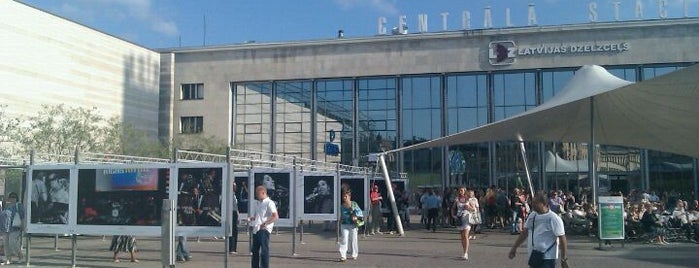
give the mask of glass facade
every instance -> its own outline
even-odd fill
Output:
[[[316,82],[316,101],[317,105],[316,112],[317,116],[316,119],[317,130],[316,137],[317,142],[316,149],[316,159],[328,162],[344,163],[347,164],[352,163],[353,155],[353,146],[354,98],[354,80],[320,80]],[[339,145],[339,152],[336,154],[328,149],[335,145]]]
[[[395,149],[467,130],[516,115],[533,108],[555,96],[573,76],[577,68],[559,68],[485,73],[459,73],[287,81],[234,83],[235,109],[235,147],[353,165],[370,166],[367,154]],[[437,148],[408,151],[386,156],[390,171],[407,173],[411,181],[410,186],[463,184],[473,187],[486,187],[494,184],[509,190],[516,186],[526,186],[526,176],[519,143],[512,141],[495,141],[485,143],[450,146],[447,151]],[[598,145],[595,157],[596,166],[600,180],[600,191],[620,191],[626,194],[633,189],[656,189],[681,195],[691,195],[697,180],[696,160],[688,157],[636,148],[605,145]],[[580,192],[590,191],[592,187],[588,178],[588,144],[551,142],[525,142],[527,160],[535,187]],[[606,66],[610,73],[630,81],[644,80],[682,68],[685,64],[684,65]]]
[[[413,76],[401,78],[400,104],[401,110],[401,146],[407,146],[438,138],[443,136],[442,125],[442,82],[440,76]],[[418,185],[440,184],[442,156],[440,148],[404,151],[402,155],[403,171],[411,174],[411,180]]]
[[[370,78],[366,79],[358,79],[358,116],[357,120],[358,142],[358,152],[359,156],[365,156],[371,153],[375,153],[395,149],[398,143],[397,130],[397,118],[398,114],[397,107],[397,87],[396,78]],[[387,164],[391,170],[395,170],[397,165],[395,157],[391,155],[386,158]],[[360,157],[358,163],[364,167],[369,164],[366,158]]]
[[[308,159],[312,159],[311,148],[311,138],[312,134],[311,129],[312,122],[311,113],[312,98],[311,87],[312,83],[308,81],[291,81],[289,82],[279,82],[275,84],[275,103],[273,116],[275,124],[274,141],[274,153],[282,153],[288,156],[294,156]]]
[[[246,83],[234,85],[235,107],[235,145],[240,149],[253,150],[267,152],[272,152],[272,146],[271,133],[272,125],[272,83]]]

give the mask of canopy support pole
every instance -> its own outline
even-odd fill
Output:
[[[533,187],[531,176],[528,165],[528,159],[527,161],[526,151],[524,143],[525,142],[521,140],[519,141],[520,149],[521,153],[527,179],[531,196],[533,197],[535,193]]]
[[[590,116],[589,114],[590,122],[590,141],[588,144],[588,174],[589,180],[593,185],[592,189],[593,199],[592,197],[593,206],[596,207],[598,203],[599,179],[597,178],[595,161],[596,155],[595,137],[594,126],[594,96],[589,98],[590,104]],[[600,222],[601,224],[601,219],[598,219],[598,232],[597,237],[599,238],[601,233]],[[598,239],[598,248],[602,248],[602,240]]]
[[[404,232],[397,207],[396,202],[392,188],[392,186],[385,162],[385,157],[383,153],[381,153],[378,160],[381,168],[382,173],[384,177],[384,181],[386,185],[387,193],[389,199],[394,220],[398,229],[400,236],[405,236]]]

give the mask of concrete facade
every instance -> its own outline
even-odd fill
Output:
[[[161,77],[174,77],[174,91],[183,83],[204,83],[206,92],[203,100],[181,101],[176,96],[173,101],[173,122],[176,126],[179,116],[200,115],[204,117],[204,133],[231,140],[231,83],[254,81],[309,80],[321,78],[343,78],[402,75],[480,72],[502,72],[517,70],[576,67],[588,64],[608,65],[636,65],[664,63],[687,63],[699,61],[699,52],[693,49],[699,42],[699,18],[596,23],[572,25],[474,30],[317,41],[261,44],[245,44],[215,47],[173,49],[162,51],[164,55],[174,54],[174,68],[171,74],[161,72]],[[512,44],[510,53],[514,56],[511,64],[493,65],[491,46],[500,42]]]
[[[158,89],[160,66],[160,54],[154,51],[14,1],[0,1],[0,50],[0,80],[5,83],[0,90],[0,104],[7,105],[6,111],[9,116],[16,117],[33,116],[41,109],[41,105],[52,105],[65,104],[70,107],[98,108],[98,113],[106,118],[117,116],[155,137],[157,133],[158,115]]]

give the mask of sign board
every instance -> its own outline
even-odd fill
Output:
[[[601,240],[610,239],[624,239],[624,220],[623,197],[619,196],[599,196],[599,209],[598,207],[599,214],[599,236]]]

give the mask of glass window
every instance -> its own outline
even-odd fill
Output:
[[[635,82],[637,81],[636,69],[632,67],[610,67],[606,69],[612,74],[620,78],[628,81]]]
[[[397,131],[396,127],[397,113],[396,107],[397,103],[396,96],[397,91],[395,78],[367,78],[358,80],[358,92],[359,96],[358,103],[358,116],[357,125],[359,136],[359,155],[364,156],[373,153],[389,150],[396,148],[397,138]],[[387,160],[387,164],[391,170],[395,170],[395,160],[391,154]],[[366,158],[360,158],[360,165],[366,165]]]
[[[693,175],[694,171],[692,158],[685,156],[651,150],[648,151],[649,169],[649,177],[650,189],[656,192],[659,196],[667,198],[681,198],[685,201],[695,197],[694,192],[694,179]],[[668,201],[668,206],[674,206],[674,202]]]
[[[401,146],[406,146],[442,137],[441,117],[441,78],[437,76],[401,77],[401,88],[400,92],[402,113]],[[411,173],[411,180],[418,185],[440,184],[441,164],[441,149],[436,148],[412,150],[403,152],[403,171]]]
[[[197,83],[193,84],[182,84],[181,87],[181,99],[184,100],[190,100],[203,99],[203,95],[204,85],[201,83]]]
[[[494,83],[493,88],[494,121],[504,119],[523,112],[529,109],[533,108],[537,105],[535,75],[533,72],[526,72],[522,73],[513,73],[493,74]]]
[[[185,134],[190,134],[201,133],[203,130],[203,117],[201,116],[183,116],[185,117],[181,117],[180,124],[180,133]]]
[[[662,66],[651,66],[643,67],[643,79],[645,80],[649,79],[669,73],[679,69],[683,68],[683,66],[668,66],[664,65]]]
[[[446,98],[447,102],[447,134],[452,134],[484,125],[488,122],[488,98],[487,75],[456,75],[447,77],[447,94]]]
[[[353,106],[354,92],[352,80],[320,80],[316,82],[317,139],[316,154],[317,159],[327,162],[347,164],[352,164],[353,136],[352,126],[353,118]]]
[[[276,82],[275,120],[276,130],[276,147],[275,152],[290,156],[295,156],[308,159],[312,159],[310,148],[311,140],[311,108],[312,102],[311,85],[311,81]]]
[[[554,71],[542,71],[542,79],[541,83],[542,87],[542,103],[547,101],[567,85],[570,80],[575,74],[575,70],[556,70]]]
[[[497,181],[497,185],[509,192],[515,187],[521,188],[528,187],[527,177],[522,156],[518,142],[503,141],[495,143],[495,177]],[[538,154],[538,142],[524,142],[526,150],[527,162],[534,187],[534,189],[543,189],[538,182],[538,171],[541,171]]]
[[[235,133],[235,144],[241,146],[241,149],[266,152],[271,152],[271,98],[271,83],[245,83],[235,85],[235,116],[236,120]]]

